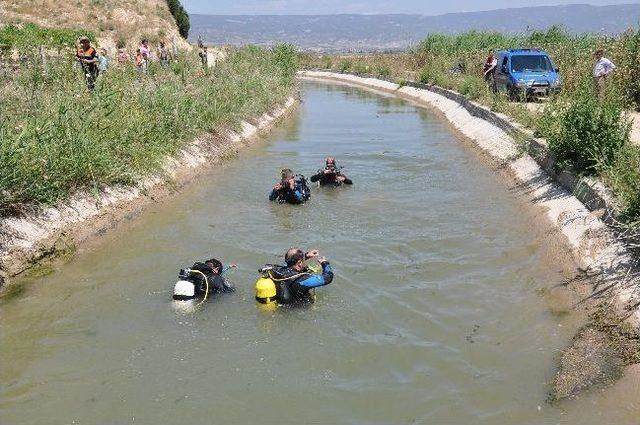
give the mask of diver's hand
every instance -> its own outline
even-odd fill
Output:
[[[229,265],[229,268],[232,268],[237,269],[237,264],[233,263]]]
[[[326,257],[323,256],[319,258],[318,261],[321,264],[326,263],[328,261]]]
[[[279,183],[274,186],[274,190],[280,190],[282,187],[283,186]]]
[[[319,255],[319,251],[317,249],[313,249],[306,253],[306,258],[309,259],[317,257]]]

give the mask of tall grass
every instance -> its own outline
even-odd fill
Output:
[[[93,33],[84,31],[79,29],[55,28],[45,28],[32,23],[28,23],[20,26],[12,25],[0,26],[0,46],[5,46],[20,50],[25,49],[31,49],[35,46],[58,47],[67,47],[74,46],[77,42],[78,38],[83,35],[87,36],[90,40],[95,41],[95,36]]]
[[[424,82],[434,83],[456,91],[462,85],[483,84],[482,69],[489,50],[497,50],[513,48],[540,48],[547,51],[561,71],[565,95],[577,90],[591,75],[594,51],[599,48],[605,49],[606,56],[619,66],[610,83],[612,89],[620,93],[625,106],[640,108],[640,29],[631,29],[615,37],[589,34],[571,34],[561,27],[553,26],[546,30],[516,35],[506,35],[501,33],[472,31],[455,36],[436,34],[430,35],[412,50],[402,54],[351,55],[336,58],[307,54],[302,56],[303,67],[328,68],[344,71],[368,69],[369,73],[376,74],[378,69],[386,69],[388,74],[396,78],[412,77],[417,81],[419,75]],[[491,103],[492,94],[485,89],[479,99]],[[461,65],[465,72],[450,72]]]
[[[295,83],[295,55],[292,49],[280,46],[272,50],[248,47],[235,51],[210,71],[204,72],[195,55],[186,55],[167,70],[153,63],[149,75],[140,77],[132,67],[115,68],[100,76],[96,90],[92,94],[87,91],[81,71],[72,66],[72,60],[66,57],[49,59],[45,73],[36,55],[8,78],[0,89],[0,215],[15,213],[29,205],[49,205],[66,198],[74,191],[119,183],[133,184],[143,176],[158,170],[166,157],[173,154],[199,134],[238,124],[241,119],[263,113],[289,96]]]

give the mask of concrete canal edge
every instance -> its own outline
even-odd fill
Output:
[[[11,217],[0,220],[0,285],[10,287],[10,279],[26,271],[43,260],[59,255],[83,242],[112,228],[122,221],[136,215],[156,201],[174,192],[176,188],[184,185],[215,164],[235,154],[241,147],[251,144],[261,135],[269,131],[282,119],[293,111],[298,103],[296,98],[290,96],[285,103],[258,117],[241,122],[239,132],[228,129],[201,136],[186,146],[174,157],[168,158],[161,173],[144,179],[135,186],[120,186],[108,187],[98,193],[80,192],[59,205],[21,217]]]
[[[606,297],[608,306],[615,317],[624,318],[624,323],[637,331],[640,327],[640,312],[637,307],[638,300],[633,286],[628,279],[629,270],[634,262],[631,254],[601,218],[602,211],[613,206],[613,197],[600,182],[574,176],[567,172],[558,173],[554,172],[554,160],[544,140],[534,138],[532,133],[507,117],[468,100],[462,95],[439,87],[410,82],[401,85],[369,76],[323,71],[299,71],[298,77],[302,79],[330,81],[363,87],[396,95],[436,110],[459,132],[510,175],[529,196],[533,203],[544,211],[547,219],[559,230],[579,266],[597,278],[597,284],[592,285],[592,298]],[[560,359],[560,369],[550,397],[555,400],[573,396],[590,387],[616,378],[609,372],[611,364],[619,360],[615,353],[607,360],[608,352],[602,345],[596,346],[599,339],[592,336],[596,326],[592,325],[579,333]],[[617,342],[620,332],[611,338]],[[528,146],[523,150],[523,140]],[[589,357],[598,359],[590,362]]]

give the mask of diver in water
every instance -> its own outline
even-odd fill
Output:
[[[280,203],[301,204],[307,201],[310,197],[310,190],[307,184],[305,176],[300,175],[296,175],[289,169],[283,169],[281,173],[281,182],[275,185],[269,197],[269,201],[277,201]]]
[[[285,266],[277,266],[269,265],[262,269],[275,283],[276,287],[276,301],[281,304],[292,304],[309,302],[313,302],[315,294],[314,289],[331,283],[333,279],[333,271],[331,266],[325,257],[319,257],[319,252],[316,250],[312,250],[306,253],[297,248],[290,248],[285,255]],[[320,273],[314,271],[305,264],[305,261],[316,257],[322,268]]]
[[[331,157],[327,157],[325,163],[325,168],[318,171],[319,172],[310,178],[311,182],[319,182],[320,186],[332,185],[335,186],[340,186],[344,184],[349,185],[353,184],[352,180],[346,177],[341,171],[342,167],[337,167],[335,158]]]
[[[223,274],[231,268],[237,267],[234,263],[225,268],[220,260],[214,258],[201,262],[195,262],[191,268],[180,270],[174,291],[173,300],[184,300],[208,296],[218,293],[225,293],[234,292],[235,288],[231,282],[224,278]]]

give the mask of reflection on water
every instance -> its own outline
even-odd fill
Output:
[[[493,174],[432,115],[400,101],[351,88],[305,83],[300,113],[275,132],[270,141],[246,151],[176,197],[107,236],[96,248],[82,252],[55,274],[27,282],[24,294],[0,306],[0,417],[3,424],[103,423],[188,424],[409,423],[456,424],[634,423],[639,409],[634,401],[618,407],[616,399],[591,396],[553,408],[544,403],[559,348],[563,348],[581,321],[574,314],[549,310],[547,300],[556,305],[560,295],[546,291],[563,278],[543,247],[544,237],[529,229],[532,217]],[[318,291],[318,302],[309,308],[266,311],[255,306],[252,289],[260,264],[279,261],[286,248],[294,245],[318,248],[331,259],[337,274],[334,283]],[[175,307],[170,298],[177,269],[213,255],[240,265],[233,277],[238,292],[194,310]],[[266,197],[283,166],[310,176],[329,154],[336,156],[356,185],[336,190],[313,187],[311,201],[295,208],[266,202]]]

